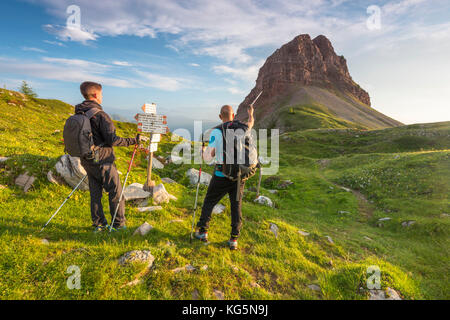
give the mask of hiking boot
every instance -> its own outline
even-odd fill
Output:
[[[231,238],[228,242],[228,244],[230,248],[230,250],[236,250],[238,246],[238,244],[237,239],[233,238]]]
[[[194,235],[194,237],[204,242],[207,242],[208,240],[208,232],[206,231],[196,231]]]
[[[122,225],[124,226],[118,226],[114,227],[114,226],[111,228],[111,232],[114,232],[127,230],[127,229],[126,225]]]
[[[97,233],[102,232],[108,229],[109,227],[109,225],[101,225],[94,227],[94,233]]]

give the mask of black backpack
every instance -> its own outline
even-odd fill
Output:
[[[252,177],[260,166],[257,153],[256,145],[251,134],[251,132],[246,125],[238,121],[233,121],[224,123],[215,128],[218,129],[222,132],[223,146],[223,164],[216,164],[216,170],[221,171],[225,177],[233,181],[237,181],[240,185],[240,181],[244,181]],[[233,143],[233,157],[227,153],[227,143]],[[242,136],[238,134],[227,137],[227,130],[232,130],[236,133],[239,128],[243,131],[237,132],[243,134]]]
[[[70,156],[77,157],[88,160],[94,159],[94,144],[92,130],[90,120],[95,114],[101,111],[99,108],[92,108],[85,112],[80,112],[73,115],[67,119],[64,128],[63,135],[65,147],[65,150]]]

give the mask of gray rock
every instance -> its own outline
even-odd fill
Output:
[[[57,180],[53,177],[52,171],[49,171],[47,174],[47,178],[49,182],[55,184],[59,184]]]
[[[214,206],[212,213],[215,214],[219,214],[223,213],[226,207],[225,206],[221,204],[218,204]]]
[[[278,192],[278,190],[268,190],[269,193],[273,194],[277,194]]]
[[[149,212],[159,210],[160,210],[164,209],[160,206],[151,206],[147,207],[142,207],[138,208],[138,211],[143,212]]]
[[[126,187],[123,193],[125,201],[128,201],[138,199],[145,199],[151,196],[151,193],[148,192],[143,190],[143,185],[139,183],[133,183]]]
[[[57,172],[64,180],[69,185],[74,188],[87,173],[81,165],[80,159],[76,157],[72,157],[66,154],[59,159],[60,160],[56,163],[55,168]],[[89,190],[88,178],[86,178],[80,186],[79,189],[85,191]]]
[[[159,161],[159,160],[154,157],[153,156],[152,163],[152,168],[155,169],[164,169],[164,164]]]
[[[189,178],[191,185],[196,185],[198,181],[199,171],[193,168],[191,168],[186,172],[186,176]],[[200,178],[200,184],[207,185],[205,186],[209,185],[210,181],[212,178],[213,177],[209,174],[203,171],[202,172]]]
[[[297,232],[303,236],[309,236],[310,234],[310,233],[300,230]]]
[[[319,286],[315,284],[312,284],[308,285],[308,288],[314,291],[316,291],[320,292],[321,290],[320,286]]]
[[[33,184],[35,180],[35,178],[34,176],[30,176],[26,174],[20,174],[15,180],[15,184],[20,187],[25,191],[23,192],[28,192],[28,191],[31,187]]]
[[[417,222],[412,220],[410,221],[405,221],[400,224],[404,227],[409,227],[416,223]]]
[[[134,235],[139,235],[144,236],[154,228],[149,224],[146,222],[145,221],[142,225],[137,228],[133,234]]]
[[[216,289],[215,290],[214,288],[213,293],[216,298],[216,299],[220,300],[224,300],[224,293]]]
[[[266,205],[270,207],[273,207],[273,204],[270,198],[260,195],[262,196],[260,196],[253,201],[255,202],[262,205]]]
[[[183,161],[183,157],[177,156],[170,154],[172,155],[170,155],[166,158],[166,162],[170,164],[171,163],[177,164],[181,164]]]
[[[153,195],[152,195],[154,203],[156,204],[167,203],[170,201],[170,197],[163,184],[158,184],[160,185],[156,185],[153,189]]]
[[[190,272],[195,270],[196,268],[193,266],[189,264],[187,265],[186,265],[182,267],[177,268],[170,270],[174,273],[178,273],[184,271]]]
[[[363,238],[369,241],[371,241],[373,240],[369,237],[365,236]]]
[[[44,239],[41,240],[41,243],[45,245],[48,245],[49,243],[49,241],[48,240],[44,238]]]
[[[369,290],[369,300],[402,300],[399,294],[393,289],[388,287],[385,292],[384,290],[379,290],[375,289]]]
[[[197,289],[193,289],[195,290],[192,292],[192,300],[198,300],[200,297],[200,295]]]
[[[327,239],[329,243],[334,244],[334,242],[330,236],[325,236]]]
[[[384,217],[386,218],[381,218],[377,220],[381,222],[384,221],[388,221],[392,219],[389,217]]]
[[[273,223],[270,223],[269,229],[274,233],[276,238],[278,237],[278,233],[279,229],[277,225]]]
[[[338,211],[339,214],[348,214],[351,212],[347,211]]]
[[[176,181],[170,178],[166,177],[164,178],[163,178],[160,180],[164,183],[170,184],[177,183]]]
[[[120,256],[118,263],[123,266],[132,263],[147,263],[147,267],[151,267],[153,264],[154,259],[155,259],[153,255],[151,255],[150,251],[146,250],[136,250],[125,253],[121,258]]]
[[[446,218],[450,216],[450,214],[444,213],[442,213],[441,216],[442,218]]]
[[[263,165],[267,165],[270,164],[271,160],[271,159],[267,157],[259,156],[258,158],[259,162]]]

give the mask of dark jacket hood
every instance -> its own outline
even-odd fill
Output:
[[[97,108],[101,110],[103,110],[101,105],[94,101],[90,100],[86,100],[83,102],[75,106],[75,113],[81,112],[85,112],[92,108]]]

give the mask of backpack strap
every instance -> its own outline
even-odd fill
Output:
[[[86,112],[84,113],[87,118],[90,119],[96,114],[101,111],[103,111],[97,108],[92,108],[90,109]]]

